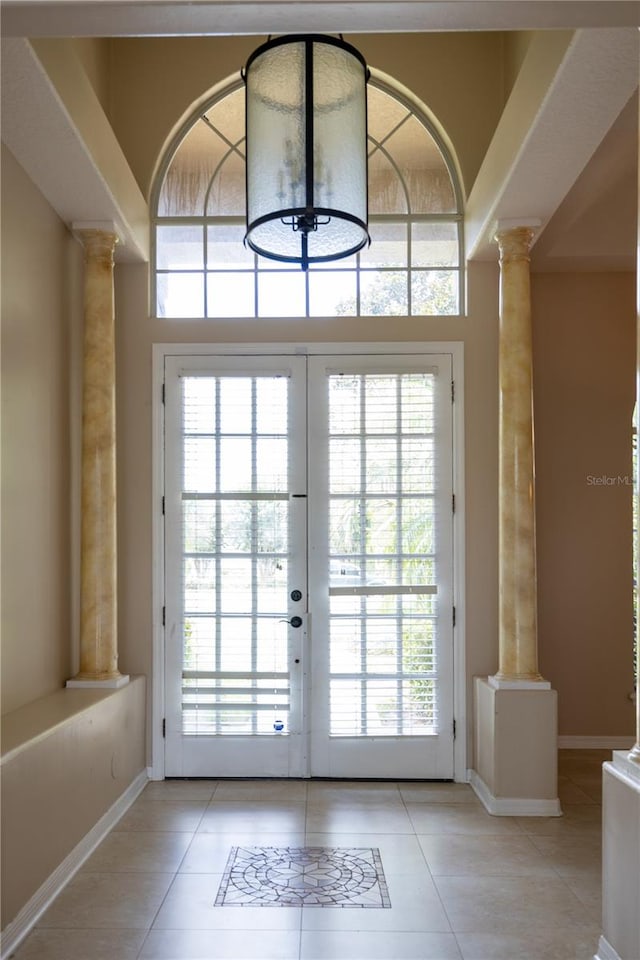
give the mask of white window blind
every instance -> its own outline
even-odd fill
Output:
[[[182,378],[182,566],[183,628],[182,731],[184,735],[286,734],[290,699],[286,624],[279,622],[287,616],[289,522],[288,378],[283,376],[257,376],[239,374],[227,376],[187,376]]]
[[[330,733],[333,737],[430,735],[438,732],[437,632],[437,553],[438,519],[435,510],[436,476],[435,367],[422,372],[346,374],[331,371],[328,377],[329,411],[329,561]]]

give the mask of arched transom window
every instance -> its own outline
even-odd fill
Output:
[[[299,267],[259,257],[243,245],[245,222],[244,86],[239,82],[197,114],[168,151],[155,189],[155,300],[157,317],[182,318],[388,316],[456,315],[462,310],[462,197],[452,160],[429,121],[373,77],[368,86],[369,160],[369,223],[372,245],[351,258],[312,266],[305,273]]]

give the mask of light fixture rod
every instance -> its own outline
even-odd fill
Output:
[[[306,87],[305,108],[305,129],[306,195],[305,199],[307,215],[312,216],[315,203],[314,196],[314,80],[313,57],[313,43],[307,40],[305,44],[305,83]]]

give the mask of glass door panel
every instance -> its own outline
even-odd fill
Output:
[[[166,771],[169,776],[301,776],[443,778],[453,777],[452,423],[450,355],[416,356],[171,357],[166,360],[165,459],[166,611]]]
[[[315,700],[311,755],[312,774],[331,776],[451,777],[453,772],[451,539],[452,535],[452,498],[450,357],[431,357],[419,359],[398,357],[314,358],[310,364],[310,408],[316,412],[310,446],[312,568],[313,663]]]
[[[306,596],[305,525],[295,493],[305,495],[304,436],[304,371],[299,360],[219,358],[173,358],[167,362],[166,474],[167,558],[167,775],[301,775],[304,771],[304,742],[301,719],[301,646],[306,633],[304,600]],[[291,601],[293,590],[300,590],[301,600]],[[302,621],[299,627],[291,626],[294,614]]]

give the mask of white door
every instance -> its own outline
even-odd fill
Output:
[[[451,356],[226,357],[168,358],[166,362],[166,772],[168,776],[299,776],[452,778],[453,772],[452,473]]]
[[[315,412],[310,424],[310,584],[310,604],[313,639],[311,671],[314,685],[310,762],[312,775],[450,778],[453,774],[452,486],[451,361],[449,356],[411,357],[368,357],[318,357],[310,361],[309,408]]]
[[[301,686],[306,629],[306,542],[305,361],[299,358],[167,357],[165,372],[165,543],[166,558],[165,667],[165,767],[167,776],[302,776],[307,772],[303,728]]]

